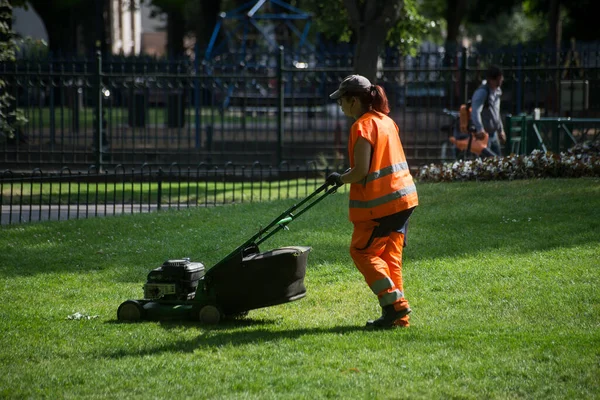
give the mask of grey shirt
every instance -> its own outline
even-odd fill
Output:
[[[489,89],[489,96],[488,93],[488,87],[485,80],[482,85],[474,92],[471,102],[472,109],[471,118],[477,133],[483,130],[492,136],[504,130],[500,113],[500,103],[502,92],[501,88],[499,87],[494,90]],[[488,107],[484,107],[486,100],[486,95],[488,98]]]

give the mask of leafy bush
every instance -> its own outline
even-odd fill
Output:
[[[419,181],[428,182],[440,182],[482,180],[506,180],[555,177],[583,177],[600,176],[600,140],[578,144],[567,151],[557,154],[535,150],[529,155],[498,157],[470,160],[465,161],[461,160],[440,165],[432,164],[424,166],[419,170],[416,177]]]
[[[12,16],[12,7],[9,1],[5,0],[0,0],[0,63],[4,63],[12,61],[15,59],[13,34],[10,23]],[[7,90],[7,82],[2,78],[0,78],[0,144],[9,139],[14,139],[15,128],[12,124],[15,119],[14,98]]]

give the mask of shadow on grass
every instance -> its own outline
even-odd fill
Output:
[[[267,328],[263,326],[274,323],[269,321],[253,320],[236,320],[211,327],[207,327],[203,333],[193,339],[174,341],[168,344],[144,349],[137,348],[133,349],[125,348],[109,350],[104,356],[108,358],[118,358],[151,355],[163,353],[171,353],[192,352],[199,349],[209,349],[224,346],[241,346],[256,343],[275,342],[288,339],[295,339],[309,335],[326,335],[330,334],[341,335],[357,332],[366,332],[371,331],[363,326],[340,326],[324,328],[319,327],[284,330],[275,330],[271,327]],[[198,324],[182,322],[162,323],[160,324],[169,329],[183,326],[198,327]],[[235,329],[248,327],[258,327],[255,329]]]
[[[226,319],[217,325],[201,325],[200,322],[188,319],[168,319],[157,321],[159,320],[143,320],[134,322],[124,321],[120,321],[116,319],[112,320],[106,321],[107,324],[126,325],[132,325],[150,323],[159,323],[161,327],[167,330],[171,330],[181,328],[204,328],[208,330],[215,331],[234,328],[243,328],[248,327],[272,325],[275,321],[264,320],[260,320],[249,318],[234,318],[230,319]]]

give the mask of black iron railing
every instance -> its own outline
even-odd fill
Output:
[[[174,164],[165,169],[145,164],[138,168],[129,170],[121,166],[100,172],[94,165],[83,171],[73,171],[66,167],[52,173],[44,173],[41,169],[36,169],[27,174],[18,174],[8,170],[0,174],[0,190],[1,224],[6,225],[37,221],[77,219],[195,207],[205,207],[237,203],[267,201],[302,197],[322,184],[329,171],[312,163],[294,166],[284,163],[275,168],[256,162],[249,166],[230,163],[224,165],[200,164],[194,167],[184,167]]]
[[[93,163],[99,168],[134,167],[146,162],[167,167],[174,162],[192,167],[200,163],[223,164],[230,160],[250,166],[254,161],[276,165],[284,160],[295,165],[318,159],[333,163],[344,159],[350,122],[328,96],[351,70],[345,58],[322,60],[317,64],[294,62],[292,55],[283,52],[254,55],[254,63],[227,64],[225,59],[201,63],[152,61],[136,62],[102,58],[80,59],[22,60],[0,66],[0,71],[15,99],[17,108],[27,120],[14,137],[0,139],[0,163],[4,168],[19,169],[72,167],[82,169]],[[572,62],[573,52],[519,47],[487,52],[461,48],[451,55],[442,50],[424,51],[414,57],[386,53],[377,81],[387,90],[392,110],[391,116],[398,124],[407,159],[414,166],[442,160],[448,136],[439,129],[447,123],[442,109],[456,110],[484,79],[487,66],[493,63],[502,66],[505,74],[502,103],[502,113],[516,115],[539,108],[543,117],[594,117],[600,113],[600,47],[594,46],[578,49],[576,62]]]

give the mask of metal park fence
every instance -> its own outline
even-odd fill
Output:
[[[587,142],[597,142],[600,137],[600,119],[562,118],[543,118],[533,115],[520,115],[506,118],[506,127],[508,152],[516,154],[528,154],[537,149],[546,152],[550,151],[556,154],[566,151],[575,145]]]
[[[328,164],[345,159],[348,129],[351,123],[328,96],[351,70],[351,54],[336,55],[314,62],[282,50],[278,53],[253,54],[251,60],[234,54],[208,61],[178,61],[107,59],[99,55],[94,59],[65,59],[21,60],[0,65],[0,72],[14,98],[21,124],[14,136],[0,138],[0,168],[56,170],[66,165],[73,169],[131,167],[146,163],[164,168],[174,163],[192,167],[201,163],[223,165],[230,160],[247,166],[257,161],[265,165],[277,165],[283,161],[302,165],[311,160],[325,160]],[[505,74],[502,109],[505,115],[531,114],[535,108],[541,109],[543,117],[591,118],[600,115],[600,46],[585,46],[557,51],[520,46],[487,52],[461,48],[452,53],[434,47],[411,58],[389,51],[383,55],[377,82],[386,88],[392,109],[391,115],[399,126],[408,161],[414,166],[444,160],[447,135],[441,128],[449,122],[442,109],[456,110],[477,88],[490,64],[501,65]]]
[[[303,197],[323,183],[326,176],[333,170],[341,170],[344,165],[343,159],[331,164],[324,160],[293,165],[284,161],[275,167],[256,161],[249,165],[229,163],[221,164],[210,164],[202,162],[195,166],[184,166],[174,163],[164,168],[147,164],[131,168],[119,165],[111,170],[99,168],[93,165],[82,171],[64,167],[57,171],[46,173],[39,167],[27,173],[6,170],[0,174],[0,225],[7,225],[38,221],[80,219],[95,217],[152,212],[170,209],[182,209],[194,207],[206,207],[236,203],[267,201]],[[535,149],[557,153],[563,152],[577,144],[596,142],[600,137],[600,119],[554,118],[539,118],[526,115],[506,117],[507,153],[528,154]]]
[[[111,170],[100,171],[93,166],[86,171],[72,172],[67,166],[56,172],[45,173],[39,168],[27,174],[20,174],[7,170],[0,174],[0,224],[6,225],[40,221],[79,219],[126,214],[145,213],[173,209],[177,210],[195,207],[206,207],[237,203],[256,202],[304,197],[322,184],[329,171],[313,163],[300,167],[283,163],[276,169],[256,162],[249,166],[229,163],[223,166],[204,164],[184,168],[175,164],[164,169],[145,165],[129,170],[121,166]]]

